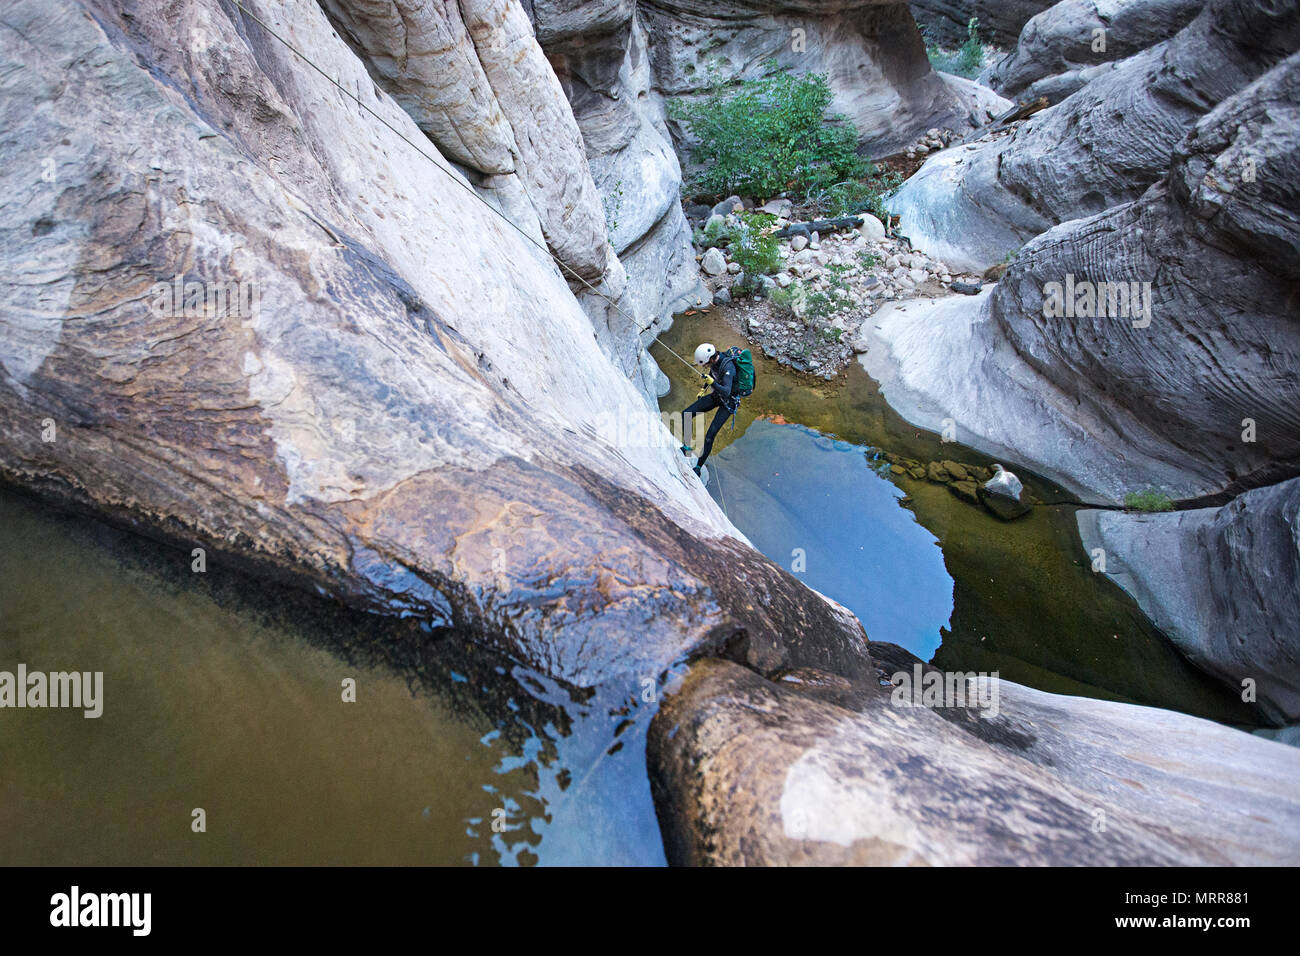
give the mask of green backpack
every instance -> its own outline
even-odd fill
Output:
[[[749,349],[742,350],[737,347],[732,347],[726,350],[726,354],[736,363],[736,382],[733,394],[737,397],[742,398],[750,396],[754,389],[756,381],[752,355]]]

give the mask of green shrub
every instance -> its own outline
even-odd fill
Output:
[[[796,280],[786,287],[772,290],[769,297],[772,304],[784,315],[797,318],[806,326],[816,327],[824,324],[840,312],[852,308],[853,304],[848,294],[849,286],[837,271],[832,273],[825,291],[811,291],[810,287],[801,280]],[[838,341],[840,330],[822,329],[827,340]],[[841,272],[849,270],[849,266],[839,266]]]
[[[731,234],[723,222],[711,219],[703,231],[696,230],[696,241],[703,249],[725,245],[731,240]]]
[[[729,232],[731,256],[748,278],[776,273],[780,268],[779,239],[764,231],[775,222],[775,217],[769,214],[748,212],[739,215],[740,225]]]
[[[950,52],[935,44],[927,43],[927,54],[934,69],[972,79],[978,75],[982,68],[984,57],[984,49],[978,37],[978,18],[972,17],[968,23],[968,35],[966,40],[955,52]]]
[[[1167,495],[1153,489],[1148,489],[1141,492],[1131,492],[1125,495],[1124,502],[1126,509],[1143,512],[1167,512],[1175,510],[1173,502]]]
[[[693,159],[707,167],[690,185],[695,192],[721,196],[734,194],[768,198],[786,190],[802,195],[810,189],[864,176],[866,165],[857,154],[857,129],[839,115],[826,115],[833,97],[825,74],[793,75],[781,68],[768,77],[743,82],[738,89],[717,88],[694,102],[675,101],[669,105],[669,116],[686,124],[698,143],[692,150]]]
[[[796,312],[797,297],[799,293],[799,287],[797,283],[793,283],[789,286],[784,288],[778,287],[772,290],[769,295],[769,301],[777,312],[786,316],[793,316]]]
[[[902,183],[902,177],[894,171],[882,171],[868,163],[864,172],[865,179],[840,182],[824,188],[809,191],[806,202],[810,209],[818,215],[833,217],[869,212],[884,223],[888,214],[884,206],[884,199]]]

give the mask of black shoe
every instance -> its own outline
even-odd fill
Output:
[[[694,472],[697,476],[701,476],[701,471],[703,466],[697,465],[692,468]]]

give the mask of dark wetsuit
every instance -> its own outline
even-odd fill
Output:
[[[721,355],[712,372],[714,380],[712,393],[699,398],[683,411],[683,434],[688,437],[692,434],[693,415],[718,408],[707,430],[705,441],[695,467],[701,468],[709,456],[716,436],[728,418],[736,412],[740,400],[734,396],[736,377],[736,363],[731,356]]]

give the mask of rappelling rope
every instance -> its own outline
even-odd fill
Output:
[[[572,275],[593,293],[603,299],[634,326],[638,326],[637,320],[622,308],[612,299],[560,260],[553,252],[480,196],[468,182],[454,175],[403,133],[367,105],[355,94],[343,86],[301,51],[274,30],[257,15],[248,9],[241,0],[227,0],[241,12],[257,23],[269,34],[307,64],[341,92],[415,150],[528,241],[548,256],[562,269]],[[655,336],[653,339],[692,371],[698,372],[694,365],[686,360]],[[521,181],[521,185],[527,193],[527,186]]]
[[[725,503],[725,496],[722,485],[721,473],[721,469],[717,468],[718,486],[720,502],[725,517],[729,519],[729,515],[727,515],[727,509]]]

